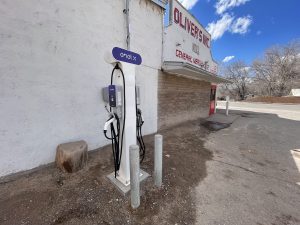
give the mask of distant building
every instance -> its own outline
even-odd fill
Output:
[[[290,93],[291,96],[300,96],[300,89],[292,89]]]

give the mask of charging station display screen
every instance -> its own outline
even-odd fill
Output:
[[[111,107],[116,107],[116,86],[114,85],[109,85],[109,103]]]

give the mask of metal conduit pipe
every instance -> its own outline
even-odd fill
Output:
[[[124,8],[123,12],[126,16],[126,32],[127,30],[126,40],[127,50],[130,50],[130,23],[129,12],[130,4],[130,0],[125,0],[125,10]]]

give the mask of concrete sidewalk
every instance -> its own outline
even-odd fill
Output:
[[[279,117],[294,120],[296,120],[300,118],[300,104],[281,104],[275,103],[271,104],[263,103],[238,102],[230,102],[229,105],[229,114],[230,114],[232,110],[246,111],[250,112],[265,113],[270,113],[278,115]],[[218,101],[217,104],[217,109],[220,109],[225,110],[226,108],[226,102],[224,101]]]

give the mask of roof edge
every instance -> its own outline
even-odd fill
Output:
[[[210,82],[221,83],[231,83],[233,82],[229,80],[225,78],[224,78],[205,70],[195,66],[189,63],[184,62],[170,61],[165,61],[163,62],[162,71],[172,74],[184,75],[188,76],[201,80],[205,80]],[[176,70],[179,70],[182,69],[186,70],[187,73],[185,74],[181,73],[183,74],[178,73]],[[188,75],[188,73],[189,72],[193,75]],[[197,74],[200,76],[195,76],[195,74]]]
[[[168,2],[168,0],[151,0],[152,2],[164,9],[166,9],[166,6]]]

